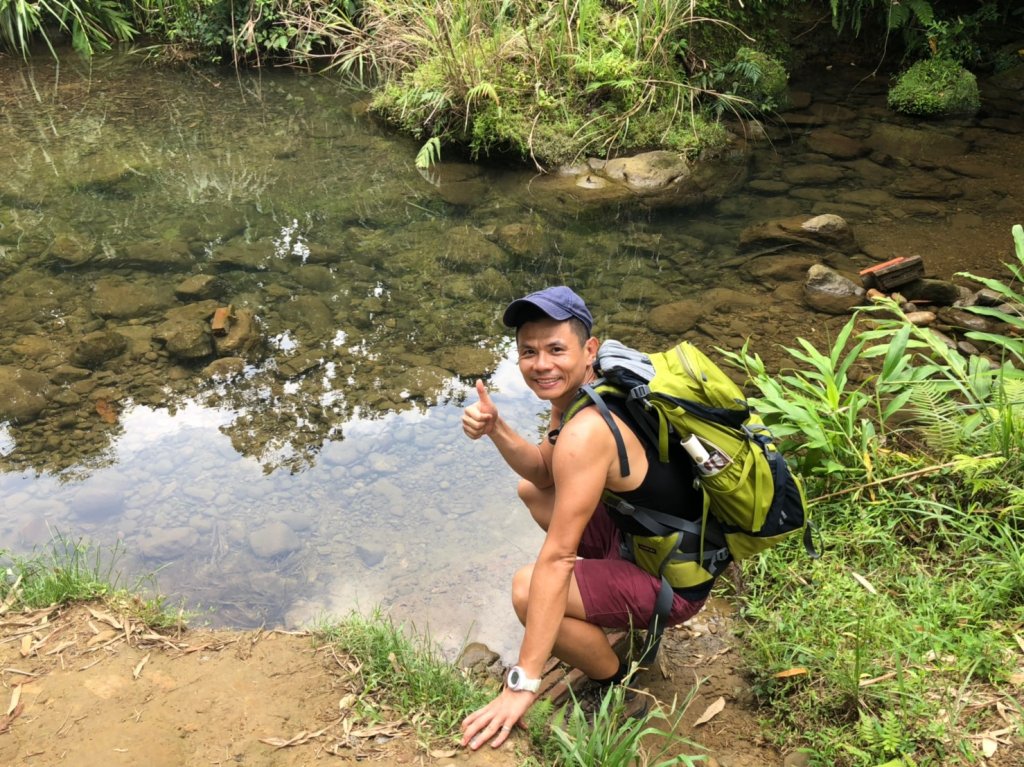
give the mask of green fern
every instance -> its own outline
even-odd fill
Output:
[[[440,161],[441,153],[441,147],[440,138],[435,136],[426,141],[417,154],[415,161],[415,166],[420,169],[427,169]]]
[[[898,756],[913,749],[914,744],[907,738],[905,724],[894,711],[888,710],[879,717],[861,712],[857,727],[857,732],[861,745],[875,758],[884,758]]]
[[[929,26],[934,21],[934,11],[930,3],[926,0],[903,0],[903,2],[894,2],[889,4],[888,27],[890,31],[902,29],[907,26],[915,19],[923,26]]]
[[[485,98],[500,106],[500,100],[496,89],[490,82],[482,82],[469,89],[466,94],[466,102],[467,106],[472,106],[478,99]]]
[[[858,37],[864,24],[872,15],[878,17],[884,14],[887,28],[891,31],[906,29],[915,19],[926,27],[934,18],[934,10],[929,0],[904,0],[900,2],[891,2],[889,0],[838,0],[831,0],[830,4],[834,28],[840,31],[849,26]]]
[[[907,408],[913,415],[916,427],[924,437],[926,443],[941,455],[949,455],[962,448],[967,435],[962,434],[963,413],[959,404],[949,396],[947,389],[932,379],[916,382],[907,389],[908,397]]]

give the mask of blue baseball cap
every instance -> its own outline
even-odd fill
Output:
[[[556,321],[576,319],[583,323],[589,335],[593,326],[593,318],[584,301],[571,289],[565,286],[556,286],[540,290],[512,302],[506,309],[503,316],[505,326],[519,328],[536,309]]]

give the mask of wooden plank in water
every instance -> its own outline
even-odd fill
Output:
[[[865,269],[860,271],[859,274],[865,287],[888,291],[924,276],[923,260],[920,256],[903,257],[901,256]]]

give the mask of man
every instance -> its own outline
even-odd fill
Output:
[[[600,503],[604,489],[676,515],[682,505],[700,519],[701,501],[688,473],[658,461],[656,448],[645,446],[620,411],[614,415],[624,440],[630,471],[623,478],[613,433],[596,408],[586,406],[562,426],[562,416],[583,385],[595,380],[594,363],[600,342],[592,334],[593,317],[581,298],[567,286],[546,288],[510,303],[504,314],[504,324],[515,329],[519,368],[529,389],[551,406],[549,437],[534,445],[515,432],[500,416],[482,381],[475,382],[479,400],[465,409],[462,421],[464,433],[473,440],[488,436],[507,463],[520,477],[518,495],[547,534],[536,561],[518,571],[513,580],[513,607],[526,628],[517,663],[510,671],[504,689],[495,699],[463,720],[463,745],[475,750],[487,742],[498,748],[534,701],[543,667],[552,653],[600,684],[620,683],[627,671],[608,641],[604,628],[627,628],[650,623],[662,581],[621,557],[619,527],[629,530],[629,523]],[[705,601],[709,587],[675,594],[666,625],[674,625],[693,616]],[[556,442],[550,437],[561,426]]]

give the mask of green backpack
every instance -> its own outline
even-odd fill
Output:
[[[669,441],[680,441],[691,455],[694,480],[703,489],[704,509],[699,524],[651,509],[638,508],[606,490],[603,502],[640,523],[650,536],[628,536],[629,554],[639,566],[663,580],[655,617],[649,631],[644,663],[654,659],[663,621],[671,608],[673,588],[691,588],[705,584],[722,572],[730,561],[749,558],[787,538],[802,534],[807,553],[816,559],[803,489],[773,442],[770,432],[751,410],[738,386],[700,350],[686,341],[665,352],[646,354],[609,339],[600,346],[595,364],[598,380],[581,388],[580,394],[563,415],[562,425],[586,405],[595,404],[615,436],[622,476],[630,474],[623,440],[604,398],[613,397],[621,399],[639,433],[657,447],[660,460],[669,461]]]

